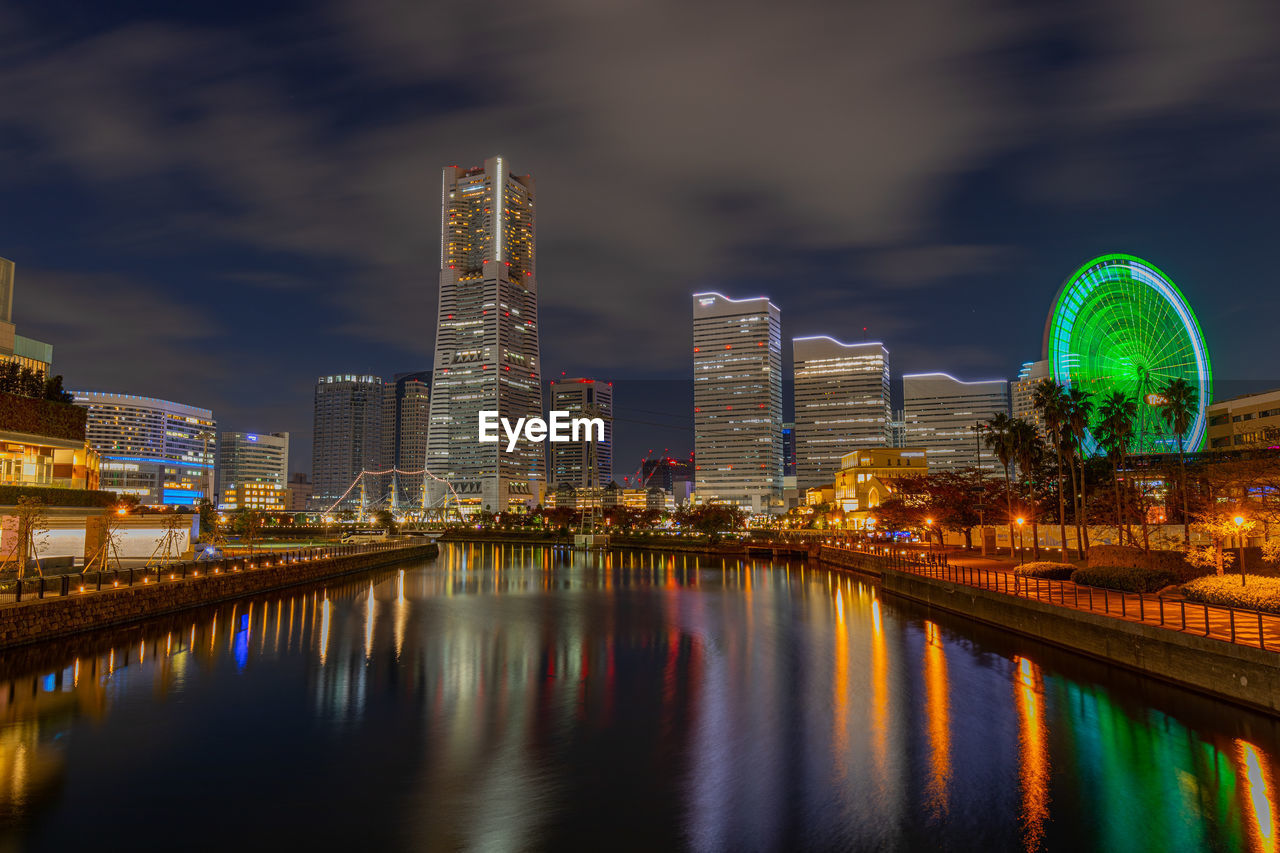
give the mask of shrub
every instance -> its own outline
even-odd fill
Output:
[[[1077,584],[1133,592],[1155,592],[1178,581],[1173,571],[1123,566],[1088,566],[1090,567],[1077,569],[1071,574],[1070,579]]]
[[[29,398],[0,392],[0,427],[8,431],[33,435],[78,440],[84,440],[86,435],[87,409],[68,403]]]
[[[104,507],[114,505],[119,499],[115,492],[103,490],[89,490],[52,487],[0,485],[0,506],[16,505],[20,497],[37,498],[52,507]]]
[[[1212,604],[1280,613],[1280,578],[1246,575],[1246,584],[1242,586],[1240,576],[1236,574],[1210,575],[1193,580],[1182,587],[1183,594],[1189,600]]]
[[[1014,571],[1015,575],[1023,577],[1058,580],[1068,580],[1075,569],[1074,565],[1055,562],[1031,562],[1018,566]]]

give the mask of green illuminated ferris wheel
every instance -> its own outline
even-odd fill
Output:
[[[1212,379],[1209,358],[1196,317],[1176,286],[1164,273],[1144,260],[1125,254],[1108,254],[1087,262],[1068,278],[1059,291],[1046,327],[1044,349],[1051,376],[1065,386],[1082,388],[1093,396],[1094,410],[1084,444],[1088,453],[1100,453],[1096,437],[1099,405],[1104,398],[1117,391],[1138,403],[1131,450],[1135,452],[1176,452],[1179,443],[1162,416],[1160,390],[1173,378],[1184,378],[1198,393],[1198,407],[1183,439],[1186,451],[1198,450],[1205,439],[1206,409],[1212,398]]]

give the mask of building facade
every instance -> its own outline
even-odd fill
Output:
[[[380,478],[382,491],[390,507],[395,510],[405,506],[421,506],[424,499],[430,411],[431,370],[396,374],[386,386],[383,402],[382,460],[381,469],[390,472]]]
[[[287,487],[287,496],[288,510],[292,512],[305,512],[310,508],[312,501],[313,487],[309,477],[305,473],[295,472],[291,477]]]
[[[541,371],[539,359],[535,224],[535,184],[531,176],[514,176],[503,157],[493,157],[477,168],[445,167],[442,180],[440,289],[430,412],[427,466],[434,476],[427,479],[428,506],[457,505],[462,512],[488,509],[494,512],[526,507],[536,500],[546,479],[543,445],[521,440],[510,453],[504,441],[478,442],[479,412],[487,409],[511,420],[542,416]]]
[[[195,506],[205,499],[213,500],[216,445],[216,423],[211,410],[143,396],[94,391],[72,391],[75,404],[87,409],[87,439],[101,457],[101,488],[136,496],[144,506]]]
[[[1011,398],[1012,416],[1032,423],[1043,436],[1047,436],[1043,420],[1034,405],[1034,395],[1036,386],[1041,382],[1051,377],[1047,359],[1023,364],[1016,378],[1011,385]]]
[[[878,342],[845,344],[825,335],[793,339],[796,467],[797,487],[803,490],[832,481],[844,455],[858,449],[892,445],[888,349]]]
[[[937,470],[976,467],[995,471],[999,465],[993,454],[983,445],[977,428],[998,413],[1010,414],[1009,385],[1007,380],[965,382],[944,373],[907,374],[903,378],[904,410],[904,444],[910,447],[927,449],[930,468]]]
[[[905,478],[921,476],[929,472],[930,464],[927,450],[923,448],[875,448],[854,451],[842,458],[840,468],[835,478],[833,502],[844,514],[845,526],[856,529],[875,528],[875,509],[885,500],[899,490],[899,483]]]
[[[1207,411],[1208,422],[1206,444],[1209,450],[1225,450],[1239,448],[1269,448],[1280,447],[1280,388],[1262,393],[1242,395],[1211,404]],[[1197,449],[1186,447],[1188,451]]]
[[[557,485],[566,484],[579,488],[602,487],[613,481],[613,410],[612,383],[586,378],[552,380],[550,388],[552,411],[568,411],[572,418],[600,418],[604,423],[604,441],[600,442],[588,440],[548,443],[549,463],[549,482]]]
[[[47,376],[50,370],[53,356],[52,345],[17,335],[13,317],[13,302],[15,287],[15,263],[0,257],[0,365],[10,362]]]
[[[363,471],[380,471],[382,448],[383,381],[379,376],[341,374],[320,377],[315,386],[312,459],[313,509],[356,509],[364,499],[366,507],[377,501],[376,482],[372,477],[362,490],[356,483]]]
[[[696,495],[702,503],[732,503],[759,513],[781,510],[783,479],[782,421],[782,368],[780,311],[766,298],[732,299],[713,291],[693,295],[693,344]]]
[[[218,510],[235,510],[244,508],[282,511],[288,508],[285,494],[289,467],[289,436],[288,432],[265,434],[226,431],[218,436]]]

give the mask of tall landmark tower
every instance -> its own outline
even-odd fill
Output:
[[[440,287],[427,457],[429,507],[458,506],[465,511],[487,509],[496,512],[536,503],[544,476],[543,445],[521,440],[511,453],[506,450],[506,441],[479,443],[478,438],[479,411],[491,410],[510,420],[542,416],[541,379],[539,360],[535,242],[535,193],[533,177],[513,175],[503,157],[495,157],[474,168],[447,167],[443,170]]]

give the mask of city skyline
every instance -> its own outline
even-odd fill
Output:
[[[131,377],[127,391],[207,406],[232,430],[272,429],[296,435],[301,469],[309,457],[309,402],[315,375],[431,369],[437,256],[433,204],[440,163],[470,164],[497,151],[540,177],[546,375],[610,375],[621,389],[616,459],[626,469],[652,446],[641,410],[657,410],[674,426],[657,443],[680,455],[692,448],[692,424],[684,401],[623,383],[687,381],[682,315],[690,292],[770,293],[787,315],[784,337],[827,334],[842,340],[885,340],[901,371],[1013,378],[1020,363],[1038,358],[1043,305],[1074,266],[1104,251],[1127,251],[1161,264],[1197,306],[1222,386],[1219,397],[1280,384],[1249,355],[1275,305],[1266,218],[1258,215],[1280,187],[1268,147],[1252,142],[1276,126],[1257,95],[1275,87],[1251,33],[1267,31],[1275,12],[1226,7],[1170,16],[1159,34],[1121,7],[1106,29],[1086,9],[1024,14],[988,28],[960,7],[931,22],[928,38],[891,39],[833,60],[850,74],[863,61],[879,72],[883,90],[851,85],[837,117],[807,96],[797,103],[782,93],[806,90],[806,61],[792,56],[772,83],[756,72],[750,44],[774,31],[767,14],[742,17],[743,37],[717,43],[718,67],[734,69],[742,82],[729,102],[706,70],[690,70],[681,101],[650,99],[682,66],[663,57],[652,74],[600,79],[583,92],[586,47],[619,25],[633,30],[636,44],[613,58],[619,72],[655,60],[645,16],[612,9],[589,21],[549,8],[532,14],[538,23],[578,36],[564,63],[530,77],[499,16],[482,18],[486,84],[452,85],[450,40],[432,30],[439,16],[379,4],[337,4],[308,19],[293,8],[255,12],[248,4],[221,4],[217,16],[142,7],[131,12],[103,8],[90,17],[13,12],[9,31],[16,61],[3,73],[10,90],[23,93],[0,110],[24,174],[9,174],[0,255],[17,263],[18,289],[13,307],[22,334],[58,345],[56,367],[76,387],[119,387],[118,372]],[[814,193],[793,175],[798,164],[822,162],[834,139],[850,150],[844,171],[825,171],[831,192]],[[845,13],[805,3],[787,13],[814,33],[836,33]],[[794,133],[797,110],[828,116],[827,134]],[[1176,85],[1147,81],[1136,70],[1177,60]],[[902,12],[886,11],[875,31],[919,35]],[[1018,82],[1006,86],[964,86],[973,79],[1007,80],[1008,57],[1020,57]],[[619,140],[614,122],[637,119],[655,135]],[[418,42],[438,47],[440,65],[403,47]],[[1215,297],[1229,289],[1247,295],[1258,311]],[[1071,118],[1070,132],[1042,120],[1044,108]],[[595,113],[580,128],[574,99],[586,98]],[[531,45],[535,64],[562,47]],[[138,325],[99,322],[122,311]],[[654,145],[681,126],[683,143]],[[1239,36],[1251,47],[1213,50]],[[159,90],[147,79],[185,84]]]

